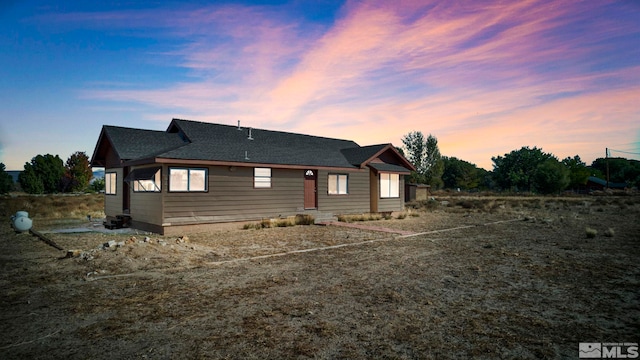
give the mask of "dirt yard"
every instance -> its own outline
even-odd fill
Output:
[[[640,342],[640,196],[564,197],[439,197],[402,218],[362,222],[357,224],[401,230],[407,235],[335,226],[305,226],[244,230],[238,224],[223,226],[206,233],[185,233],[183,239],[150,234],[50,233],[46,235],[66,250],[76,250],[72,258],[30,234],[15,234],[9,225],[9,215],[18,209],[32,212],[35,229],[44,232],[59,228],[89,225],[85,214],[98,215],[96,196],[14,199],[0,198],[0,277],[0,359],[307,359],[450,359],[473,358],[535,359],[578,358],[579,342]],[[46,212],[36,204],[47,201]]]

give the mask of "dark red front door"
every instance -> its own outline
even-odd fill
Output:
[[[304,209],[313,209],[317,208],[317,170],[305,170],[304,185]]]

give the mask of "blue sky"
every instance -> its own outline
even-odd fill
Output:
[[[606,147],[614,149],[610,155],[640,158],[640,136],[640,2],[634,1],[425,1],[309,1],[198,2],[123,1],[81,2],[16,1],[0,4],[0,161],[11,170],[18,170],[35,155],[50,153],[65,159],[75,151],[85,151],[90,157],[103,124],[165,130],[172,117],[231,124],[240,120],[247,126],[350,139],[364,145],[391,142],[400,147],[402,136],[414,130],[437,136],[442,155],[455,156],[491,170],[491,158],[525,146],[536,146],[561,158],[578,155],[587,163],[604,156]]]

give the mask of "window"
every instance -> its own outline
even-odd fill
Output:
[[[271,188],[271,174],[272,172],[270,168],[255,168],[254,171],[254,188]]]
[[[133,182],[133,192],[161,192],[161,168],[157,167],[153,168],[145,168],[133,170],[127,178],[129,182]]]
[[[169,191],[174,192],[207,192],[207,169],[201,168],[169,168]]]
[[[348,175],[344,174],[328,174],[328,195],[341,195],[348,194]]]
[[[117,174],[114,172],[108,172],[110,173],[105,173],[105,194],[110,195],[116,195],[117,183]]]
[[[399,191],[400,183],[399,178],[399,174],[380,173],[380,198],[397,198],[400,196]]]

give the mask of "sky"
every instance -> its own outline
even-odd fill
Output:
[[[103,124],[165,131],[173,118],[246,126],[352,140],[363,146],[386,143],[402,146],[402,137],[415,130],[437,138],[441,155],[459,158],[491,171],[493,158],[527,146],[539,148],[561,159],[578,155],[587,165],[610,149],[610,155],[640,159],[640,1],[564,1],[512,0],[494,1],[403,1],[299,1],[0,1],[0,160],[8,170],[20,170],[37,154],[59,155],[64,160],[78,150],[91,157]]]

